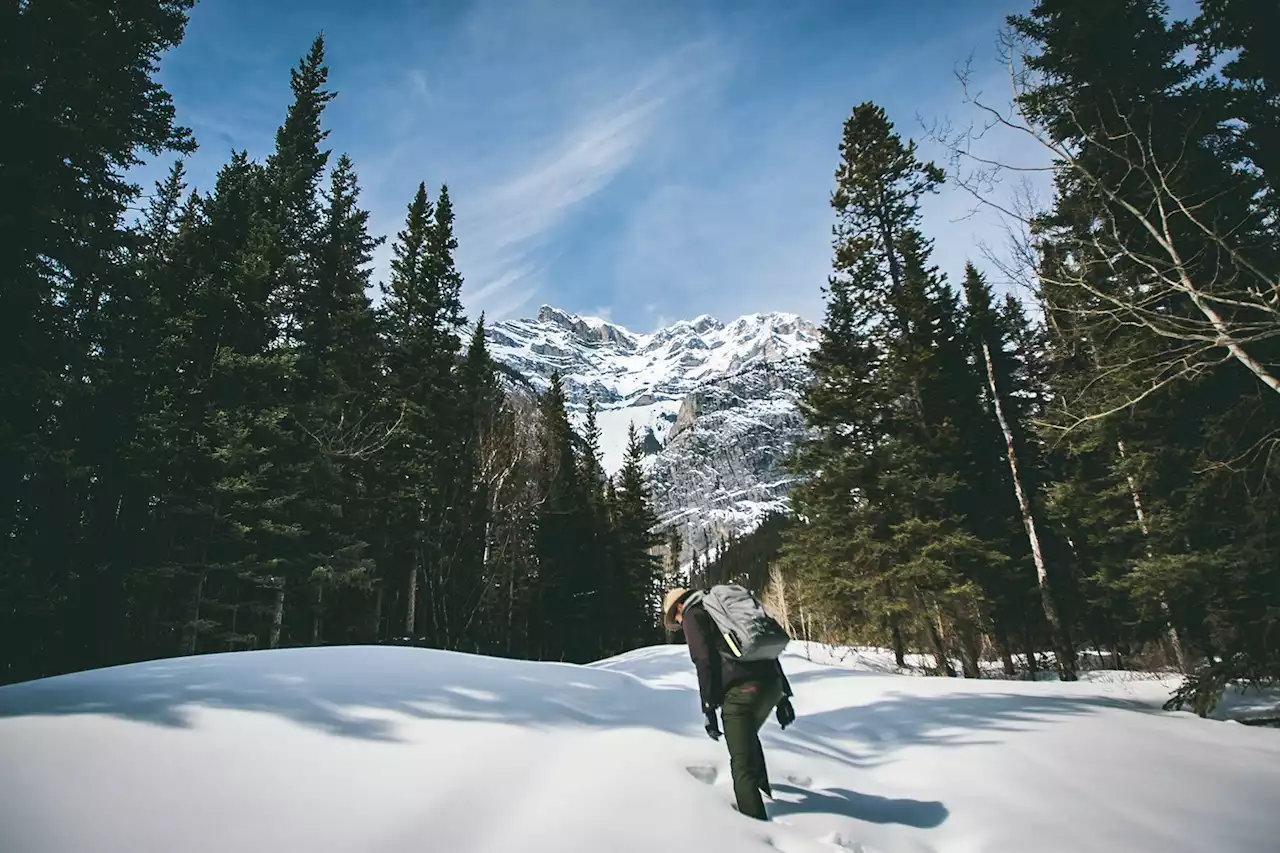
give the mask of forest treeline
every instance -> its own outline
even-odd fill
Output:
[[[1280,677],[1280,223],[1280,65],[1269,35],[1280,30],[1280,9],[1268,1],[1204,0],[1192,20],[1177,20],[1156,0],[1040,0],[1028,14],[1010,16],[1000,39],[1013,103],[984,102],[970,75],[960,79],[983,123],[969,133],[933,132],[953,155],[947,170],[925,160],[875,103],[858,105],[845,124],[831,202],[836,218],[825,322],[802,407],[811,432],[795,459],[796,471],[811,476],[791,497],[797,523],[783,531],[780,563],[791,609],[809,612],[829,639],[873,641],[934,654],[938,672],[977,675],[984,650],[1015,672],[1014,654],[1049,652],[1062,678],[1076,678],[1081,649],[1104,650],[1116,665],[1170,665],[1189,675],[1173,702],[1208,710],[1224,683]],[[978,246],[964,270],[938,270],[922,228],[921,200],[950,179],[1002,211],[1010,226],[1010,247],[985,266]],[[1035,143],[1051,163],[1053,202],[1039,209],[1026,194],[990,195],[994,179],[1026,166],[981,159],[977,136],[1002,131]]]
[[[483,316],[469,324],[462,312],[452,201],[446,187],[407,186],[404,226],[393,238],[391,270],[376,307],[371,298],[371,254],[384,238],[370,234],[354,162],[326,149],[327,70],[321,37],[287,77],[293,95],[269,156],[261,163],[234,151],[208,190],[188,189],[181,158],[149,195],[127,179],[140,154],[189,153],[196,144],[154,75],[161,54],[181,41],[192,0],[72,4],[34,0],[0,11],[6,69],[0,94],[0,232],[0,618],[0,683],[163,656],[328,643],[404,643],[511,656],[586,662],[661,638],[653,603],[661,577],[638,437],[615,478],[602,472],[593,414],[581,435],[570,426],[558,376],[541,397],[505,392],[485,345]]]

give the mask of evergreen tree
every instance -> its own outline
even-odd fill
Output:
[[[536,548],[538,567],[538,657],[581,662],[590,659],[589,650],[595,634],[588,611],[600,603],[588,578],[584,561],[584,535],[588,529],[585,496],[579,465],[574,450],[575,437],[567,416],[565,394],[559,373],[554,373],[540,403],[542,435],[541,507],[538,514]]]
[[[387,530],[383,535],[379,563],[397,567],[405,631],[410,637],[429,636],[433,642],[447,641],[448,618],[443,610],[453,551],[446,542],[449,500],[460,485],[452,480],[457,434],[450,434],[450,427],[456,427],[457,397],[452,371],[459,347],[457,331],[462,319],[453,305],[459,284],[451,254],[456,243],[452,235],[452,218],[447,206],[444,215],[429,201],[424,183],[419,185],[393,249],[391,282],[381,311],[391,398],[404,410],[394,439],[381,456]],[[432,585],[428,602],[433,609],[425,613],[420,608],[420,581]]]
[[[928,264],[929,245],[919,232],[919,199],[942,182],[941,170],[916,158],[914,143],[902,143],[880,107],[863,103],[846,122],[833,205],[838,213],[835,261],[821,343],[811,362],[815,378],[803,397],[803,413],[816,436],[803,442],[795,462],[800,471],[820,472],[792,493],[796,511],[807,521],[788,533],[787,561],[801,572],[838,616],[897,636],[908,613],[936,655],[939,671],[950,672],[948,629],[955,626],[968,674],[976,675],[976,627],[983,595],[973,579],[978,567],[1002,558],[967,514],[974,505],[967,476],[975,466],[968,438],[975,422],[971,376],[960,335],[957,297]]]
[[[643,466],[644,447],[633,423],[628,426],[628,443],[622,466],[618,473],[613,537],[618,585],[622,606],[619,615],[622,620],[621,648],[631,648],[652,643],[661,636],[658,609],[662,579],[661,564],[654,550],[661,541]]]
[[[30,677],[125,652],[114,643],[125,613],[119,582],[129,538],[109,509],[111,493],[133,495],[119,462],[139,387],[125,375],[106,375],[122,367],[120,351],[107,356],[126,314],[104,317],[99,309],[137,285],[127,252],[135,236],[121,221],[141,190],[124,176],[144,152],[192,151],[195,144],[188,130],[176,124],[170,95],[153,77],[160,54],[182,41],[191,0],[155,0],[151,2],[94,4],[90,7],[45,2],[10,4],[0,14],[0,44],[7,60],[0,81],[0,117],[7,128],[22,128],[0,140],[0,231],[0,397],[0,560],[7,568],[0,582],[3,615],[0,637],[9,649],[39,649],[0,664],[0,677]],[[85,614],[109,616],[111,624],[74,621]],[[99,436],[94,430],[99,413],[112,425]],[[102,609],[95,614],[93,602],[101,596]]]
[[[1274,502],[1258,502],[1256,488],[1273,480],[1273,464],[1256,453],[1269,440],[1248,424],[1276,409],[1274,310],[1258,301],[1255,283],[1278,270],[1266,152],[1276,103],[1265,95],[1270,77],[1242,2],[1206,2],[1197,22],[1171,20],[1165,3],[1137,0],[1107,4],[1044,0],[1009,24],[1026,46],[1030,78],[1018,106],[1045,138],[1076,153],[1057,164],[1055,208],[1035,222],[1043,301],[1051,332],[1053,400],[1048,419],[1065,432],[1064,480],[1054,485],[1055,513],[1074,534],[1068,541],[1083,565],[1093,561],[1091,619],[1135,645],[1166,637],[1175,660],[1211,665],[1187,684],[1202,710],[1227,678],[1274,671],[1273,618],[1265,615],[1276,564],[1261,528]],[[1235,50],[1218,75],[1212,64]]]
[[[319,147],[328,135],[321,122],[324,109],[336,95],[324,88],[329,71],[324,62],[324,37],[320,35],[315,38],[308,53],[291,72],[291,88],[294,98],[284,122],[276,131],[275,150],[266,162],[265,202],[271,226],[275,229],[273,244],[277,281],[276,297],[284,343],[293,343],[311,307],[309,298],[316,284],[320,234],[323,218],[319,197],[319,191],[330,152]]]

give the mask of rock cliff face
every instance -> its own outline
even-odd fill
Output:
[[[784,510],[794,476],[785,470],[785,459],[805,428],[795,403],[808,374],[805,359],[818,343],[817,327],[795,315],[777,313],[746,315],[726,325],[709,316],[679,322],[650,334],[639,334],[597,318],[578,316],[544,305],[536,319],[499,322],[487,329],[489,346],[512,380],[541,394],[554,371],[560,371],[572,417],[580,425],[589,398],[596,400],[604,469],[613,474],[622,463],[628,425],[633,423],[655,451],[647,459],[654,496],[664,526],[680,530],[686,562],[695,548],[701,554],[731,534],[751,531],[768,512]]]

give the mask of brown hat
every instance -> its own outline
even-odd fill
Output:
[[[664,598],[663,611],[664,625],[668,631],[674,632],[680,630],[680,625],[675,620],[677,606],[688,594],[689,590],[677,587],[669,591]]]

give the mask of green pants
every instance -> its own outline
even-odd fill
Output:
[[[768,820],[760,792],[771,792],[763,750],[758,733],[784,695],[781,683],[775,680],[761,682],[753,681],[734,686],[728,690],[724,698],[722,711],[724,738],[730,754],[730,767],[738,809],[741,814],[763,820]]]

